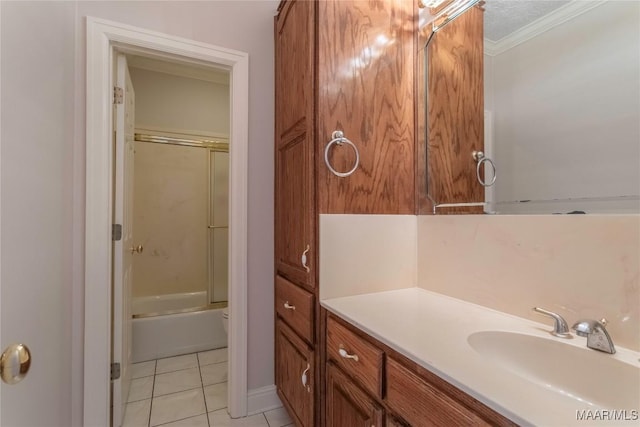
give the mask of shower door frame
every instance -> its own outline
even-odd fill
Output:
[[[112,260],[113,164],[112,142],[113,64],[115,51],[167,60],[201,64],[230,71],[231,132],[229,139],[234,142],[230,149],[229,186],[229,282],[234,284],[229,288],[229,305],[231,313],[229,324],[229,412],[233,418],[246,416],[248,411],[247,374],[247,239],[248,123],[248,53],[229,49],[102,19],[87,16],[86,175],[84,371],[84,425],[110,425],[110,397]]]

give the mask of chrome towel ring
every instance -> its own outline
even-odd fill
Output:
[[[324,152],[324,156],[325,162],[329,170],[335,175],[339,177],[345,177],[349,176],[354,173],[357,168],[359,164],[360,159],[358,150],[356,146],[350,140],[345,137],[343,132],[337,130],[332,133],[332,139],[328,143],[326,147]],[[348,145],[354,150],[356,157],[355,163],[352,169],[346,172],[339,172],[334,169],[331,165],[328,158],[330,148],[333,144],[342,145],[343,143]]]
[[[484,152],[480,151],[473,151],[472,156],[477,163],[476,172],[477,179],[482,186],[487,187],[494,185],[497,176],[496,173],[496,167],[494,163],[490,158],[485,156]],[[488,183],[482,179],[480,175],[481,165],[486,162],[491,165],[493,173],[492,180]],[[486,171],[486,165],[485,167],[485,173]]]

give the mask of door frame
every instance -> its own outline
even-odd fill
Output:
[[[230,134],[229,265],[229,307],[231,315],[229,321],[229,380],[228,409],[233,418],[247,416],[247,207],[248,155],[248,54],[246,53],[93,17],[87,17],[86,98],[86,181],[84,367],[84,425],[110,425],[110,397],[112,262],[113,163],[112,82],[114,52],[118,51],[162,59],[205,65],[229,70],[231,115]]]

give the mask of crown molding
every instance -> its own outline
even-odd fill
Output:
[[[484,54],[491,56],[496,56],[545,32],[586,12],[608,2],[610,0],[583,1],[575,0],[538,19],[496,42],[491,41],[485,38],[484,43]]]
[[[144,70],[162,73],[181,77],[200,80],[225,85],[229,85],[229,72],[225,70],[217,70],[211,67],[198,66],[194,64],[193,66],[166,61],[161,61],[156,59],[140,56],[129,56],[127,59],[131,68],[136,68]]]

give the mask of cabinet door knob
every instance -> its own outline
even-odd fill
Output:
[[[143,251],[143,247],[142,245],[138,245],[138,246],[131,247],[130,250],[132,254],[136,253],[141,254]]]
[[[295,310],[297,308],[293,305],[290,305],[288,301],[287,300],[284,304],[284,308],[287,309],[291,310]]]
[[[301,260],[302,265],[308,274],[310,272],[310,268],[307,265],[307,254],[310,250],[310,245],[306,245],[306,250],[302,253]]]
[[[351,359],[357,362],[359,361],[359,357],[355,354],[350,354],[346,351],[342,345],[339,348],[339,355],[343,358],[347,359]]]

